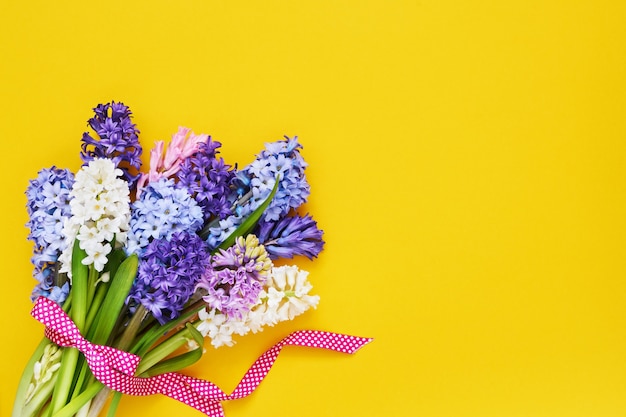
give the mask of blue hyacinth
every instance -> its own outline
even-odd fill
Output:
[[[203,223],[202,209],[190,195],[185,188],[177,187],[172,179],[163,178],[153,183],[150,183],[143,191],[139,199],[131,205],[131,213],[130,228],[126,250],[128,254],[137,253],[141,258],[143,249],[154,239],[170,239],[175,233],[185,231],[193,234],[202,227]]]
[[[57,278],[56,260],[68,244],[62,233],[64,221],[71,215],[69,202],[70,198],[69,194],[74,182],[74,176],[69,170],[52,167],[40,171],[37,178],[30,181],[26,191],[29,220],[26,225],[31,230],[27,238],[34,242],[34,252],[31,260],[34,266],[34,276],[38,282],[33,291],[31,296],[33,300],[39,296],[45,296],[60,303],[64,301],[69,291],[69,284],[60,282]]]

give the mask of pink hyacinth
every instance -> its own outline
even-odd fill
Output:
[[[205,134],[196,135],[190,128],[183,127],[179,127],[178,132],[173,135],[165,153],[164,150],[164,141],[157,141],[150,154],[150,168],[148,173],[142,174],[137,184],[137,196],[139,196],[143,188],[147,183],[152,182],[164,177],[170,177],[179,171],[181,163],[187,158],[197,152],[200,144],[207,141],[209,136]]]

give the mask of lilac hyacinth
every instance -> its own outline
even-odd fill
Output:
[[[57,271],[57,261],[60,255],[66,247],[68,243],[62,232],[64,223],[71,215],[70,202],[70,191],[74,182],[74,176],[68,169],[60,169],[53,167],[39,171],[37,178],[30,181],[26,191],[29,220],[26,225],[31,230],[27,238],[34,242],[34,253],[31,260],[34,266],[34,276],[38,282],[31,295],[32,300],[39,296],[45,296],[60,303],[64,301],[69,291],[69,286],[56,281]]]
[[[234,231],[239,224],[268,198],[275,184],[276,178],[279,178],[279,186],[270,204],[263,214],[262,220],[271,221],[276,221],[294,209],[305,203],[310,193],[310,187],[305,177],[305,169],[308,165],[301,156],[300,151],[303,147],[298,142],[297,137],[291,138],[285,136],[285,139],[271,143],[266,143],[264,150],[257,155],[256,159],[242,170],[237,172],[235,184],[238,193],[241,197],[238,201],[233,215],[220,221],[218,225],[210,228],[210,234],[207,239],[211,247],[216,247]]]
[[[179,186],[185,187],[201,207],[203,212],[205,223],[211,219],[216,218],[223,219],[232,214],[230,207],[233,201],[230,197],[231,193],[231,185],[234,178],[234,174],[230,166],[224,163],[223,159],[217,157],[218,149],[222,144],[213,140],[209,137],[207,141],[200,144],[198,151],[192,156],[184,160],[177,175]]]
[[[283,258],[292,258],[297,255],[302,255],[311,259],[319,254],[322,250],[324,245],[323,236],[323,231],[318,228],[316,223],[310,215],[301,216],[297,215],[284,217],[278,221],[268,221],[262,220],[257,226],[254,232],[262,243],[272,259]]]
[[[204,290],[205,294],[202,298],[207,303],[209,307],[217,310],[230,317],[241,318],[251,307],[257,303],[259,295],[262,290],[268,274],[272,267],[272,263],[266,251],[255,236],[251,234],[245,238],[241,237],[237,238],[236,243],[226,250],[221,250],[211,258],[211,266],[197,285],[196,289]]]
[[[202,209],[190,195],[185,188],[176,186],[173,179],[162,178],[157,181],[148,184],[144,189],[139,199],[134,202],[131,206],[130,230],[126,247],[127,254],[137,253],[140,257],[143,256],[142,251],[153,239],[171,238],[175,233],[185,231],[193,234],[202,227],[203,223]]]
[[[193,293],[196,285],[209,266],[210,260],[210,255],[207,244],[198,236],[192,233],[182,232],[173,234],[170,239],[155,239],[146,247],[142,258],[139,264],[137,277],[129,296],[129,303],[134,304],[140,304],[148,311],[162,324],[177,317]]]
[[[92,137],[88,132],[83,133],[81,158],[85,164],[96,158],[110,158],[123,172],[123,177],[129,184],[129,188],[133,188],[140,175],[142,148],[138,138],[139,131],[131,120],[132,111],[121,102],[112,102],[105,104],[100,104],[93,109],[96,116],[88,120],[88,124],[97,133],[97,138]]]

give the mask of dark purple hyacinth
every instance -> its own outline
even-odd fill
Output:
[[[153,240],[145,249],[139,264],[138,274],[129,297],[129,302],[141,304],[162,324],[177,317],[193,293],[196,285],[210,264],[210,256],[207,245],[198,235],[182,232],[173,235],[170,240],[162,239]]]
[[[283,258],[292,258],[297,255],[302,255],[311,259],[319,254],[322,250],[324,245],[323,236],[323,231],[317,228],[317,224],[308,213],[303,217],[299,215],[284,217],[278,221],[266,221],[262,220],[257,226],[254,233],[258,236],[260,243],[264,245],[267,251],[272,259]]]
[[[199,144],[199,150],[194,155],[184,160],[177,175],[179,185],[186,188],[196,201],[203,211],[205,222],[214,218],[224,219],[232,214],[231,209],[232,201],[229,201],[230,189],[234,176],[231,166],[225,164],[222,158],[217,158],[217,149],[222,145],[218,142],[212,141],[209,137],[209,141]]]
[[[142,149],[138,137],[139,132],[131,119],[132,111],[122,103],[111,102],[106,104],[100,104],[94,108],[94,117],[88,120],[88,124],[96,133],[99,138],[94,138],[87,132],[83,133],[81,149],[81,158],[85,164],[96,158],[109,158],[124,172],[124,179],[128,181],[131,190],[139,177],[139,171],[141,167],[141,159]]]

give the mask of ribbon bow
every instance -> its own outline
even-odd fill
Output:
[[[211,382],[172,372],[146,378],[134,376],[141,357],[106,346],[93,344],[84,338],[76,326],[58,304],[44,297],[38,297],[30,315],[46,326],[45,336],[60,346],[76,348],[85,355],[87,363],[95,378],[111,389],[129,395],[143,396],[157,394],[162,394],[182,402],[198,410],[211,417],[225,417],[220,401],[242,398],[252,393],[266,376],[284,346],[301,346],[322,348],[352,354],[373,339],[321,331],[302,330],[292,333],[261,355],[248,370],[232,393],[228,395]]]

